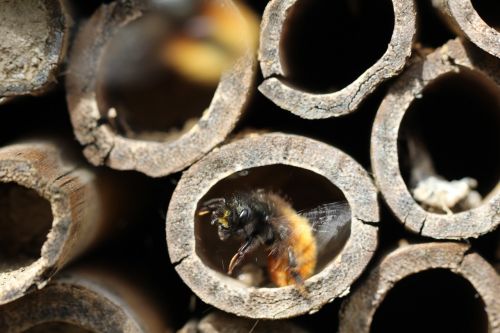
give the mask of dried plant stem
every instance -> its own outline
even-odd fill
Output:
[[[350,157],[336,148],[304,137],[277,133],[273,134],[252,135],[224,146],[210,153],[184,173],[172,197],[167,214],[167,240],[170,258],[180,276],[191,289],[204,301],[222,310],[251,318],[276,319],[289,317],[317,310],[326,303],[349,292],[349,287],[365,268],[377,245],[378,219],[378,206],[376,198],[376,191],[366,171]],[[270,166],[278,164],[292,166],[313,172],[324,177],[329,182],[342,191],[350,206],[352,215],[350,236],[338,256],[327,264],[323,270],[305,281],[306,296],[294,286],[278,288],[261,288],[249,287],[221,273],[215,271],[197,254],[194,219],[198,203],[205,194],[218,182],[233,174],[245,169]]]

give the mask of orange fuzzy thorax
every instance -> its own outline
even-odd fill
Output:
[[[303,281],[311,276],[314,272],[317,258],[316,242],[309,222],[306,218],[299,215],[287,204],[284,206],[280,207],[280,215],[285,216],[291,232],[290,236],[286,242],[293,250],[297,263],[296,270]],[[291,274],[288,256],[286,252],[282,255],[278,256],[269,255],[268,260],[268,269],[271,281],[279,287],[298,283]]]

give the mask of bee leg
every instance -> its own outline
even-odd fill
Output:
[[[228,272],[231,275],[235,267],[239,265],[244,258],[249,254],[257,249],[261,244],[261,243],[257,237],[250,237],[238,250],[234,256],[232,258],[229,265]]]
[[[292,278],[295,282],[295,283],[301,292],[305,292],[304,283],[304,281],[298,270],[298,265],[295,254],[292,248],[290,246],[288,249],[288,258],[289,272]]]

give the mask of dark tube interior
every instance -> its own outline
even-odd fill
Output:
[[[472,4],[474,8],[482,19],[491,27],[495,29],[500,33],[500,2],[497,0],[471,0]]]
[[[471,70],[463,69],[458,73],[452,73],[446,74],[437,79],[425,88],[421,97],[414,100],[404,117],[399,134],[399,153],[400,169],[408,187],[411,188],[410,181],[410,171],[414,165],[410,162],[408,150],[408,137],[418,138],[429,152],[437,174],[448,180],[456,180],[465,177],[471,177],[477,180],[478,184],[477,190],[483,197],[489,194],[497,185],[499,180],[500,159],[500,89],[490,78]]]
[[[412,275],[398,282],[389,292],[375,313],[371,327],[371,333],[379,333],[404,332],[409,333],[418,332],[439,333],[446,332],[479,333],[488,332],[488,318],[484,309],[485,305],[470,282],[458,275],[444,269],[435,269]]]
[[[432,1],[415,1],[417,12],[417,31],[416,42],[422,46],[428,48],[436,48],[441,46],[451,39],[455,39],[455,35],[444,21],[438,10],[433,6]]]
[[[220,197],[227,197],[236,192],[262,189],[276,193],[291,202],[294,209],[298,211],[313,209],[322,204],[346,200],[342,192],[324,177],[305,169],[280,164],[248,169],[225,178],[211,188],[198,204],[199,208],[207,200]],[[195,218],[196,252],[206,265],[222,273],[226,273],[231,258],[243,241],[230,239],[225,241],[220,240],[217,233],[217,227],[211,225],[209,216]],[[316,273],[338,255],[350,236],[350,221],[345,228],[328,245],[328,251],[319,252]],[[263,248],[254,255],[251,255],[247,261],[240,265],[240,269],[249,264],[264,277],[260,286],[270,286],[267,276],[267,251]],[[243,269],[238,270],[232,275],[237,276]]]
[[[41,253],[41,249],[51,228],[53,217],[50,202],[37,194],[34,190],[23,187],[13,183],[0,183],[0,272],[11,271],[30,264],[40,257]]]
[[[204,84],[195,81],[168,66],[162,59],[162,51],[174,34],[173,27],[167,25],[162,17],[147,15],[126,26],[114,36],[107,46],[104,57],[100,64],[99,105],[103,118],[118,134],[129,138],[152,141],[172,141],[191,129],[209,106],[217,85],[216,81],[213,85]],[[110,108],[114,108],[116,112],[116,117],[109,113]]]
[[[291,84],[307,91],[322,93],[337,91],[349,85],[359,76],[376,62],[385,52],[392,36],[394,24],[394,13],[391,0],[368,1],[356,0],[299,0],[289,11],[285,24],[281,46],[283,54],[282,62],[285,73],[285,78]]]
[[[29,329],[24,331],[24,333],[95,333],[94,331],[88,330],[79,326],[73,324],[62,322],[48,322],[50,323],[45,323],[37,325]]]

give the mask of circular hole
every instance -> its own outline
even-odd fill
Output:
[[[485,305],[470,282],[462,277],[444,269],[434,269],[406,277],[397,283],[388,293],[384,300],[375,313],[371,327],[371,333],[382,332],[388,333],[393,332],[440,332],[472,332],[477,333],[488,332],[488,319],[485,310]]]
[[[98,94],[99,107],[103,117],[118,134],[130,138],[151,141],[173,141],[191,129],[203,114],[204,110],[209,107],[218,82],[201,82],[177,69],[166,60],[166,51],[174,39],[181,42],[180,32],[159,15],[148,14],[122,28],[107,45],[99,70],[100,76]],[[193,56],[193,52],[186,48],[183,57]],[[200,60],[201,56],[194,58]]]
[[[496,0],[470,0],[474,8],[483,20],[491,27],[495,29],[500,32],[500,2]]]
[[[273,193],[291,203],[292,208],[305,216],[320,205],[346,200],[342,192],[325,178],[313,172],[300,168],[278,164],[274,165],[252,168],[236,173],[220,181],[210,189],[198,204],[198,212],[200,212],[204,203],[208,200],[216,198],[229,198],[236,193],[248,193],[252,191],[261,190],[266,194]],[[231,237],[224,241],[220,240],[217,226],[210,223],[210,213],[203,216],[195,216],[196,251],[198,255],[205,264],[213,269],[226,274],[230,260],[244,242],[243,238]],[[301,248],[299,242],[287,237],[284,242],[272,241],[269,246],[263,245],[259,247],[257,251],[247,256],[243,262],[236,267],[232,275],[250,285],[261,286],[275,286],[270,282],[268,262],[269,251],[280,245],[292,246],[295,251],[296,261],[304,263],[309,262],[306,257],[307,246]],[[314,233],[318,246],[317,253],[317,263],[315,267],[314,274],[319,272],[340,253],[350,235],[350,211],[348,211],[349,221],[345,221],[334,237],[330,232],[333,224],[326,224],[318,231]],[[276,224],[276,228],[282,225],[287,226],[290,219],[280,219],[280,223]],[[317,223],[311,218],[307,221],[313,224]],[[259,222],[257,226],[262,226],[265,222]]]
[[[0,183],[0,272],[6,272],[30,265],[40,257],[41,253],[41,249],[51,228],[53,217],[50,202],[37,194],[34,190],[23,187],[13,183]]]
[[[449,181],[470,177],[478,181],[476,190],[484,199],[497,185],[499,180],[500,160],[500,111],[500,89],[495,83],[485,76],[469,69],[461,69],[461,73],[448,73],[431,82],[424,90],[421,97],[413,101],[403,119],[398,137],[399,143],[398,149],[401,173],[408,187],[414,189],[418,181],[417,171],[426,171],[422,156],[427,151],[437,175]],[[412,160],[409,145],[414,146],[419,155]],[[438,209],[422,205],[423,208],[436,213],[444,213],[443,209]],[[469,209],[459,204],[455,207],[449,207],[456,212]]]
[[[25,333],[94,333],[94,331],[88,330],[79,326],[73,324],[61,322],[48,322],[50,323],[45,323],[37,325],[28,329],[23,332]]]
[[[394,25],[394,14],[391,0],[370,1],[350,0],[331,1],[327,0],[300,0],[290,10],[285,23],[281,47],[283,56],[282,62],[286,80],[293,85],[314,92],[330,92],[339,90],[347,86],[383,56],[391,39]]]

